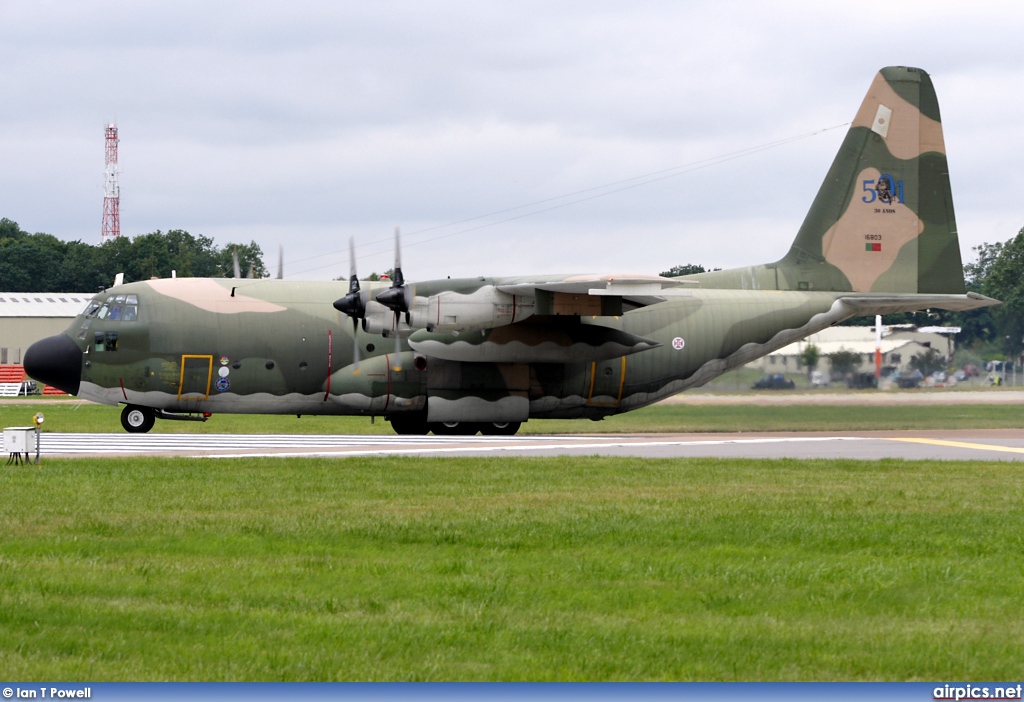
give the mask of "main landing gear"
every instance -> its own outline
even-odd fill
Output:
[[[436,435],[443,436],[470,436],[479,433],[484,435],[509,436],[516,434],[521,426],[521,422],[427,422],[423,414],[415,413],[408,415],[397,414],[389,418],[395,432],[400,435],[425,435],[431,432]]]
[[[121,423],[124,429],[130,433],[145,433],[151,430],[155,423],[156,416],[154,409],[132,405],[126,405],[122,411],[121,416]]]
[[[153,428],[156,419],[183,421],[194,421],[205,422],[212,415],[206,412],[199,414],[191,414],[175,413],[129,404],[124,407],[121,414],[121,424],[128,433],[147,433]]]

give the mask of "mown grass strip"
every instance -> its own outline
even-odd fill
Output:
[[[580,420],[532,420],[523,425],[522,433],[540,434],[557,433],[638,433],[689,432],[880,430],[1004,428],[1024,428],[1024,415],[1016,407],[1000,405],[868,406],[849,405],[723,406],[656,405],[600,421]],[[368,417],[216,415],[205,423],[158,420],[153,431],[160,433],[202,433],[393,434],[389,423],[378,417],[372,425]],[[44,403],[28,405],[0,404],[0,426],[28,426],[37,411],[45,414],[44,430],[67,432],[122,432],[119,407]]]
[[[1020,677],[1021,594],[1024,590],[1024,466],[991,462],[648,460],[616,458],[481,459],[196,460],[154,459],[49,460],[41,467],[6,468],[0,475],[0,662],[8,679],[120,680],[155,679],[255,680],[1010,679]]]

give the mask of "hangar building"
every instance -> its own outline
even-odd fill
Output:
[[[81,312],[92,297],[92,293],[0,293],[0,365],[20,365],[25,351],[32,343],[46,337],[61,333],[67,329],[73,319]]]
[[[866,326],[838,326],[831,327],[785,347],[747,365],[767,373],[797,372],[803,370],[800,356],[808,344],[815,344],[820,352],[819,370],[830,371],[828,354],[840,351],[848,351],[858,354],[862,360],[862,368],[870,370],[874,366],[875,344],[875,328]],[[911,325],[883,326],[881,349],[884,365],[894,367],[901,371],[907,370],[912,357],[933,348],[943,358],[950,359],[954,350],[953,336],[960,328],[915,327]]]

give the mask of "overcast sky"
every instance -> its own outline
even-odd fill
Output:
[[[838,126],[851,120],[878,68],[913,64],[930,72],[939,96],[962,248],[1010,238],[1024,225],[1024,4],[855,2],[851,3],[518,2],[260,3],[17,2],[1,1],[0,90],[0,216],[68,240],[99,241],[103,191],[103,130],[114,119],[120,130],[122,232],[127,235],[180,228],[224,243],[257,241],[272,269],[284,244],[286,278],[323,279],[348,274],[347,238],[356,236],[361,274],[390,267],[392,229],[402,225],[407,278],[576,272],[657,272],[682,262],[727,267],[776,261],[789,246],[846,131]],[[627,179],[691,164],[647,185]]]

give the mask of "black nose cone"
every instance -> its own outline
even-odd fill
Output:
[[[60,389],[72,395],[78,395],[81,380],[82,362],[82,352],[74,341],[68,336],[62,334],[45,338],[31,345],[26,352],[24,358],[24,367],[27,374],[35,380]]]

